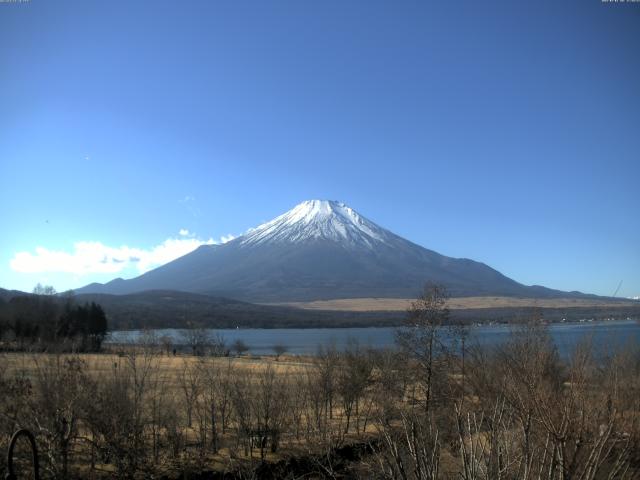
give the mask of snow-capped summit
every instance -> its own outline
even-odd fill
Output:
[[[251,230],[238,239],[242,244],[253,245],[271,242],[288,243],[298,243],[313,240],[328,240],[346,243],[353,246],[365,246],[372,248],[376,243],[388,241],[392,234],[359,214],[344,203],[327,200],[309,200],[301,203],[278,217]]]

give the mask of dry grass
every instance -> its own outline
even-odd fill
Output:
[[[270,364],[277,373],[284,374],[289,376],[302,373],[311,366],[310,359],[305,357],[287,356],[282,356],[276,361],[275,357],[267,356],[242,356],[240,357],[207,357],[208,361],[217,365],[226,366],[231,362],[235,371],[245,371],[255,374],[265,371]],[[28,377],[35,375],[38,364],[43,365],[47,363],[47,359],[59,355],[43,353],[5,353],[0,356],[5,374],[10,375],[19,372]],[[81,358],[86,368],[85,373],[92,375],[98,375],[111,372],[113,368],[121,367],[127,361],[127,357],[121,353],[110,352],[101,354],[71,354],[62,356]],[[174,356],[158,355],[153,357],[157,367],[163,374],[167,378],[177,379],[181,374],[186,364],[196,364],[202,357],[181,354]]]
[[[638,305],[637,302],[622,300],[607,300],[576,298],[539,299],[535,298],[497,297],[459,297],[449,299],[447,305],[451,310],[462,309],[505,308],[512,307],[516,308],[529,307],[552,308],[590,307],[617,307]],[[397,298],[352,298],[348,299],[323,300],[307,302],[294,302],[271,304],[294,307],[311,310],[346,311],[360,312],[377,311],[405,311],[415,299]]]
[[[200,357],[189,355],[175,355],[154,354],[146,358],[151,359],[154,373],[161,382],[162,397],[176,399],[175,405],[180,405],[181,431],[185,439],[185,449],[197,450],[198,435],[196,418],[194,416],[193,427],[187,427],[183,403],[184,394],[181,380],[186,368],[196,367],[200,361],[206,360],[206,368],[219,367],[226,369],[230,363],[235,379],[246,373],[251,383],[256,383],[260,375],[270,367],[277,374],[282,376],[291,387],[313,366],[311,358],[288,355],[282,355],[278,360],[273,356],[207,357]],[[112,351],[99,354],[80,354],[18,353],[0,353],[1,374],[6,378],[14,377],[27,378],[37,384],[38,375],[55,363],[64,363],[64,359],[79,359],[82,363],[83,373],[92,378],[108,377],[116,371],[124,371],[131,368],[130,361],[136,356],[140,362],[146,354],[130,346],[127,351]],[[201,468],[219,470],[229,468],[231,457],[249,460],[235,440],[235,424],[229,426],[227,434],[220,437],[224,445],[216,454],[209,452],[203,457],[199,457]],[[265,459],[269,461],[277,461],[292,455],[308,454],[308,445],[301,440],[297,440],[289,435],[277,453],[265,452]],[[173,467],[186,459],[163,459],[155,468],[170,476],[177,476],[180,470]],[[88,450],[76,449],[76,469],[88,471]],[[108,477],[115,473],[113,464],[98,464],[92,475],[100,474],[98,478]],[[351,441],[357,441],[366,433],[352,433],[346,437]],[[342,415],[341,407],[337,406],[333,409],[337,424]],[[257,446],[251,449],[250,454],[254,459],[260,454]],[[370,424],[367,433],[374,432]],[[86,430],[83,435],[87,436]]]

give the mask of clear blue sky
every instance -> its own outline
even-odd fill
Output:
[[[62,290],[119,276],[130,277],[202,242],[239,234],[309,198],[340,199],[384,227],[442,254],[481,260],[522,283],[611,295],[622,279],[621,297],[640,294],[640,5],[581,0],[415,2],[341,1],[92,1],[32,0],[22,3],[0,3],[0,287],[30,290],[38,280]]]

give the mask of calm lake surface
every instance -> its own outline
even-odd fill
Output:
[[[302,329],[224,329],[210,330],[211,334],[221,334],[228,346],[238,339],[243,340],[249,347],[252,354],[273,354],[272,347],[277,344],[285,345],[290,354],[315,354],[320,346],[327,346],[335,344],[338,349],[342,349],[354,338],[361,346],[377,348],[394,348],[394,334],[396,329],[392,327],[372,327],[370,328],[324,328]],[[616,349],[629,345],[638,345],[640,341],[640,323],[634,320],[553,324],[549,326],[550,333],[562,356],[568,356],[579,342],[589,338],[598,349]],[[494,345],[507,341],[514,327],[506,325],[470,326],[467,345]],[[109,343],[134,343],[142,337],[143,331],[133,330],[131,331],[113,331],[107,341]],[[170,336],[177,345],[183,341],[182,329],[158,329],[153,332],[159,337],[165,335]]]

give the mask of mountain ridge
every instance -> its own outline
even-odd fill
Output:
[[[222,245],[203,245],[186,255],[130,280],[115,279],[105,284],[91,284],[75,291],[79,293],[126,294],[148,290],[174,290],[227,297],[252,302],[306,301],[361,297],[406,298],[415,297],[427,281],[445,285],[452,296],[487,296],[492,295],[534,297],[591,296],[578,292],[564,292],[540,286],[525,286],[483,263],[466,258],[447,257],[403,238],[369,220],[344,203],[325,200],[310,200],[301,203],[283,214]]]

